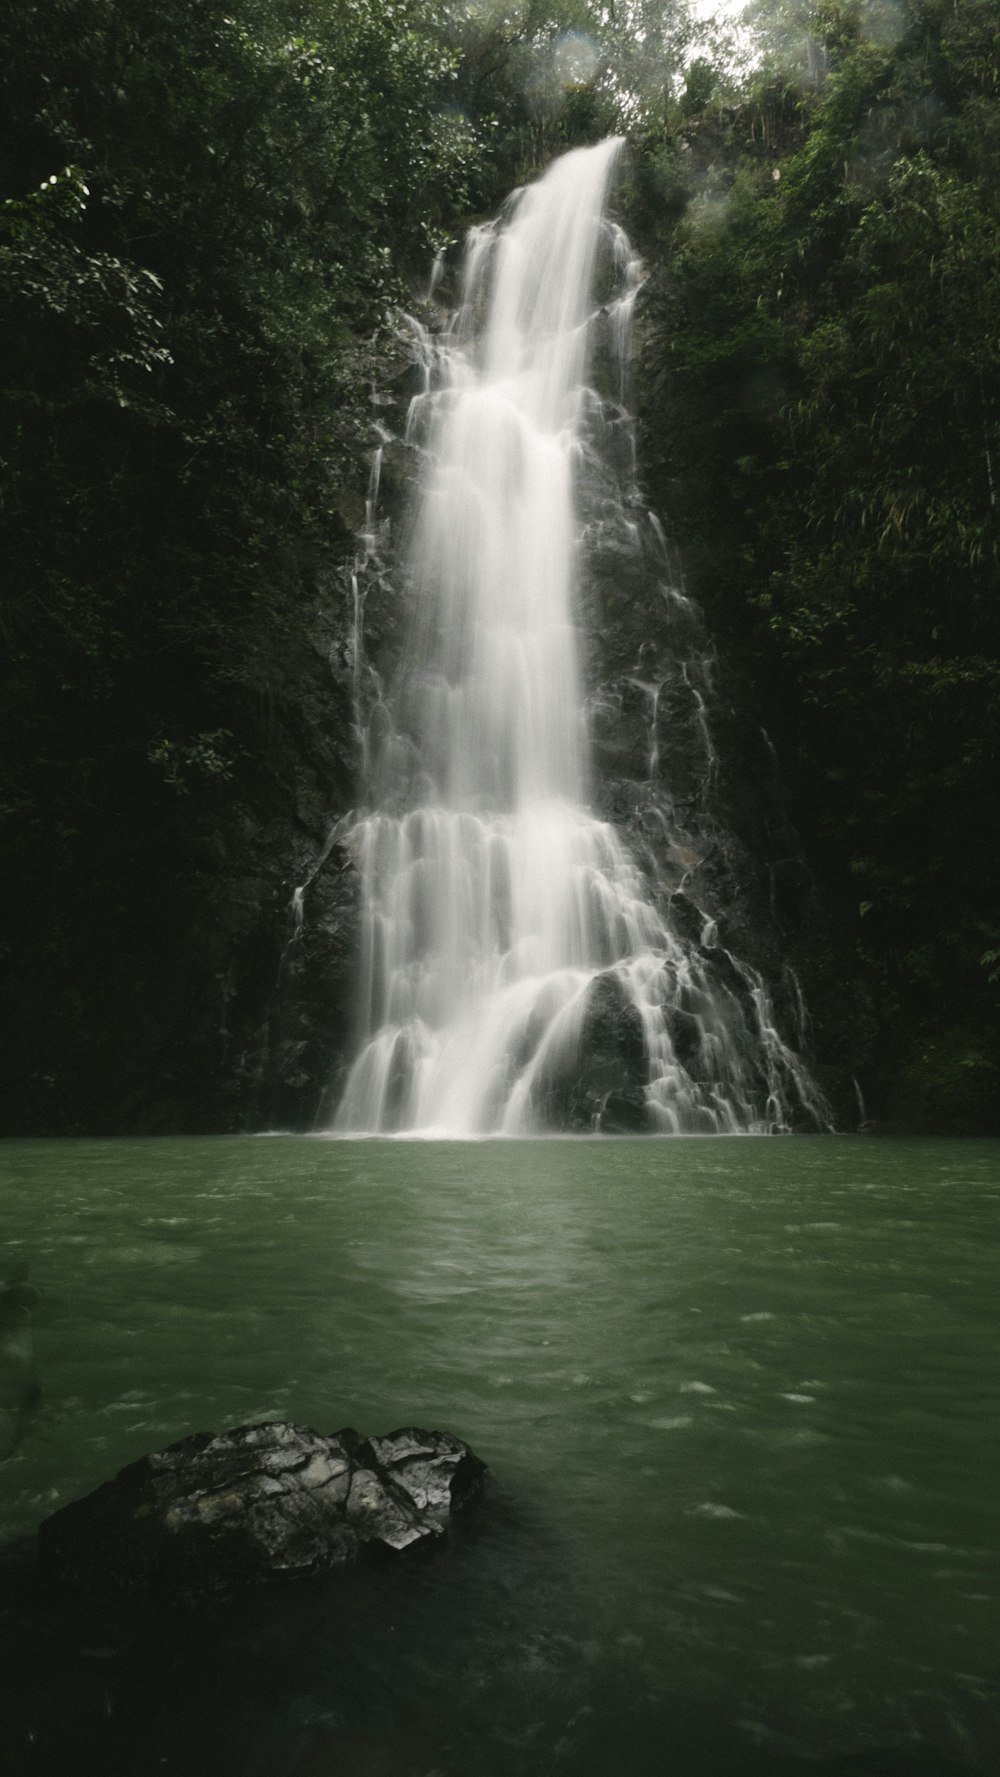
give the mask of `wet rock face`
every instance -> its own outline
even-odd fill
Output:
[[[39,1557],[43,1574],[58,1582],[102,1590],[163,1591],[193,1595],[336,1570],[366,1552],[398,1553],[445,1537],[452,1515],[479,1492],[486,1469],[464,1443],[446,1433],[410,1428],[367,1440],[348,1428],[327,1436],[287,1423],[265,1423],[218,1434],[197,1433],[127,1467],[89,1496],[60,1510],[39,1527]]]
[[[546,1099],[547,1114],[552,1126],[580,1133],[631,1134],[648,1132],[649,1122],[645,1091],[648,1069],[641,1018],[613,973],[597,975],[590,989],[580,1037],[579,1051],[550,1084]]]

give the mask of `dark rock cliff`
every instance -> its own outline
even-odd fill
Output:
[[[415,377],[402,347],[379,403],[382,479],[378,511],[366,514],[360,491],[344,498],[352,528],[366,532],[357,560],[348,541],[310,596],[300,632],[287,634],[269,669],[269,708],[255,714],[230,779],[181,795],[146,774],[107,782],[97,807],[81,809],[81,833],[64,870],[22,865],[7,926],[7,1014],[18,1039],[0,1087],[0,1127],[13,1134],[213,1132],[322,1126],[331,1117],[352,1045],[358,887],[349,842],[350,813],[363,795],[359,727],[376,737],[406,625],[406,583],[396,558],[413,460],[399,439]],[[753,685],[738,661],[719,660],[701,612],[684,591],[681,570],[641,495],[596,469],[586,490],[588,542],[583,614],[597,812],[620,828],[679,926],[716,920],[719,948],[730,949],[765,978],[783,1041],[807,1055],[842,1127],[856,1120],[851,1077],[865,1042],[863,1003],[843,1003],[838,945],[788,818],[777,761],[764,731]],[[588,1128],[594,1100],[615,1099],[610,1127],[636,1128],[637,1078],[631,1030],[617,1059],[608,1046],[614,1008],[594,1004],[592,1055],[558,1118]]]
[[[10,1134],[205,1132],[314,1124],[342,1048],[349,1019],[354,887],[343,851],[329,836],[354,795],[354,740],[340,578],[331,574],[327,612],[307,637],[290,637],[284,657],[272,665],[273,703],[243,748],[231,781],[178,794],[146,773],[125,771],[103,783],[99,803],[82,809],[71,850],[41,845],[20,860],[6,932],[4,1015],[13,1039],[0,1087],[0,1127]],[[304,922],[297,936],[292,903],[295,888],[303,886]]]
[[[791,820],[778,757],[765,727],[756,687],[742,662],[717,651],[708,619],[686,589],[681,559],[665,540],[654,515],[637,503],[631,539],[612,533],[598,539],[588,575],[591,703],[596,798],[600,811],[620,828],[669,910],[671,924],[682,938],[696,943],[707,915],[715,924],[714,948],[750,966],[766,984],[781,1039],[805,1058],[827,1099],[837,1127],[853,1127],[857,1119],[852,1077],[869,1040],[870,1015],[862,991],[844,1003],[844,946]]]

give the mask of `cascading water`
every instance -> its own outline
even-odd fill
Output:
[[[605,196],[620,143],[614,140],[566,154],[516,197],[499,222],[469,236],[461,310],[444,339],[421,339],[428,385],[411,410],[411,434],[426,458],[413,524],[410,571],[417,612],[388,735],[370,783],[379,809],[357,823],[350,841],[362,876],[361,1038],[333,1126],[338,1132],[525,1133],[553,1127],[645,1127],[665,1132],[767,1130],[789,1126],[791,1105],[810,1111],[808,1076],[777,1034],[760,978],[724,951],[729,974],[710,969],[711,921],[694,934],[676,932],[614,828],[588,812],[589,766],[576,611],[580,533],[575,494],[592,397],[584,382],[597,319],[623,364],[637,277],[623,235],[603,218]],[[599,262],[611,294],[591,312]],[[586,1104],[577,1087],[584,1072],[591,1085]]]

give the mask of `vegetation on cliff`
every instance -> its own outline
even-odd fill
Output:
[[[205,981],[230,970],[225,944],[200,940],[223,920],[210,884],[235,848],[243,854],[229,900],[274,895],[253,856],[254,832],[293,808],[300,757],[320,744],[302,730],[313,622],[332,594],[324,576],[351,546],[352,507],[369,420],[371,382],[410,270],[433,255],[442,221],[468,209],[478,151],[471,130],[449,106],[456,68],[435,7],[418,0],[365,0],[308,6],[269,0],[229,8],[215,0],[77,0],[43,9],[13,1],[0,26],[2,104],[0,290],[6,356],[0,438],[4,591],[4,866],[15,914],[5,929],[9,1011],[20,1061],[5,1081],[7,1126],[107,1127],[145,1102],[200,1013]],[[232,991],[217,992],[215,1054],[193,1045],[194,1071],[165,1117],[198,1121],[198,1092],[211,1101]],[[350,719],[329,688],[342,739],[326,747],[332,807],[350,798]],[[276,962],[239,956],[237,975],[264,974],[245,1016],[259,1021]],[[250,949],[274,941],[246,929]]]
[[[658,485],[670,487],[681,540],[716,622],[752,659],[765,716],[793,794],[795,820],[828,899],[839,905],[855,958],[845,995],[867,989],[875,1017],[863,1071],[879,1109],[911,1127],[997,1128],[1000,1051],[997,788],[1000,751],[1000,616],[996,596],[1000,543],[1000,87],[995,6],[922,0],[907,6],[823,6],[811,20],[786,14],[772,54],[735,99],[717,85],[642,141],[638,195],[656,284],[649,298],[647,432]]]
[[[396,312],[439,247],[555,150],[620,128],[633,140],[627,210],[649,266],[640,391],[648,488],[668,516],[722,643],[740,656],[779,753],[808,860],[843,933],[844,995],[867,992],[871,1009],[857,1063],[876,1108],[915,1127],[995,1128],[1000,1092],[1000,862],[995,814],[1000,713],[996,490],[1000,484],[1000,74],[992,0],[758,6],[758,61],[659,0],[350,0],[66,0],[41,10],[13,0],[0,24],[0,312],[5,345],[0,451],[3,593],[3,864],[13,910],[2,937],[19,1062],[6,1079],[6,1128],[149,1125],[150,1080],[193,1019],[199,979],[235,968],[247,1030],[262,1018],[281,943],[260,846],[280,847],[281,810],[301,806],[303,762],[322,756],[330,816],[352,802],[346,606],[338,573],[360,515],[372,380],[392,350]],[[158,1113],[164,1123],[213,1126],[254,1114],[249,1100],[197,1110],[218,1094],[208,1050],[195,1045],[193,1071]],[[220,905],[202,899],[220,860],[240,853],[228,899],[253,904],[233,945],[203,941]],[[302,716],[321,702],[315,637],[335,659],[328,718]]]

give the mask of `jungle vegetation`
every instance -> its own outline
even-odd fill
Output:
[[[12,908],[0,937],[24,1082],[48,1064],[29,1022],[86,1040],[89,972],[141,967],[167,920],[195,919],[184,838],[198,820],[224,823],[234,798],[262,805],[281,791],[295,659],[353,542],[370,439],[372,382],[398,347],[398,312],[425,283],[430,259],[558,149],[617,129],[631,142],[622,206],[648,266],[638,387],[647,489],[668,520],[722,645],[740,657],[781,760],[802,845],[840,938],[844,996],[865,997],[867,1035],[857,1062],[873,1114],[894,1126],[962,1133],[1000,1129],[1000,947],[998,506],[1000,451],[1000,15],[995,0],[757,0],[740,26],[702,23],[670,0],[93,0],[10,1],[0,24],[0,548],[2,555],[3,868]],[[10,1126],[41,1127],[44,1115],[11,1104]]]

